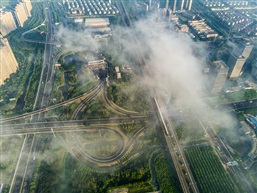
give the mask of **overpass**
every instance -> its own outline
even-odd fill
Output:
[[[132,123],[152,120],[152,116],[150,115],[148,116],[135,116],[125,117],[103,118],[99,119],[77,120],[63,121],[51,122],[47,122],[25,123],[19,124],[3,125],[2,128],[2,132],[0,136],[20,135],[40,133],[46,133],[51,132],[50,128],[52,128],[57,132],[65,132],[70,130],[79,126],[83,126],[88,125],[86,126],[92,125],[90,126],[102,124],[115,124],[128,123]]]
[[[178,176],[184,193],[199,193],[199,190],[197,186],[190,168],[185,156],[183,149],[180,145],[178,139],[176,132],[168,113],[167,112],[166,106],[163,101],[159,98],[158,99],[154,98],[154,102],[155,108],[160,125],[164,134],[164,136],[168,146],[169,152],[171,156]]]

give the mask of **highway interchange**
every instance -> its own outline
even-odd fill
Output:
[[[106,90],[105,84],[101,82],[86,93],[69,100],[48,107],[48,103],[51,92],[53,80],[54,66],[60,55],[60,54],[53,58],[54,47],[51,42],[53,42],[54,24],[53,15],[51,14],[50,3],[47,1],[44,2],[45,18],[45,22],[47,29],[46,42],[32,42],[37,43],[45,43],[45,49],[42,72],[34,106],[33,111],[12,117],[1,119],[0,121],[3,125],[2,133],[2,137],[8,136],[19,135],[24,136],[22,145],[10,187],[9,192],[25,192],[29,189],[29,184],[36,166],[37,160],[32,154],[34,155],[37,150],[38,140],[37,136],[46,133],[53,133],[53,135],[60,133],[66,133],[67,141],[71,147],[69,152],[81,161],[91,161],[95,163],[103,164],[99,166],[103,166],[106,164],[117,164],[117,160],[121,159],[123,155],[131,149],[134,141],[147,127],[142,128],[128,141],[124,139],[124,135],[117,130],[115,130],[120,137],[120,148],[115,154],[108,158],[100,158],[94,157],[81,149],[73,134],[75,132],[86,132],[87,130],[102,129],[99,125],[108,124],[133,123],[140,121],[148,121],[150,116],[143,116],[135,112],[124,110],[107,99],[105,88]],[[96,97],[100,94],[102,96],[105,105],[112,111],[119,114],[119,116],[126,116],[128,117],[110,118],[106,119],[76,120],[79,113],[82,109]],[[76,102],[81,102],[75,110],[71,118],[71,121],[61,121],[52,123],[40,122],[44,120],[45,112]],[[25,120],[29,119],[30,123],[20,123],[12,124],[18,120]],[[103,129],[112,129],[107,126],[106,125]],[[32,40],[23,39],[31,42]]]
[[[147,122],[156,120],[152,114],[145,116],[133,111],[128,111],[119,107],[112,102],[108,100],[106,93],[106,87],[105,83],[101,82],[86,93],[61,103],[50,106],[48,104],[54,80],[54,65],[58,59],[53,57],[54,49],[53,43],[54,23],[53,16],[48,1],[44,1],[44,5],[47,29],[46,42],[35,42],[38,43],[45,43],[45,52],[42,72],[33,111],[31,112],[0,120],[3,125],[1,136],[3,137],[7,136],[20,135],[24,136],[22,145],[11,184],[9,192],[26,192],[29,186],[29,182],[35,169],[36,163],[32,155],[36,151],[38,138],[34,136],[39,134],[50,133],[66,133],[67,142],[70,146],[70,153],[74,155],[79,161],[90,161],[97,164],[102,167],[114,165],[128,152],[137,138],[149,125],[141,128],[134,134],[130,140],[124,138],[124,134],[119,131],[114,129],[109,126],[110,124],[131,123],[143,121]],[[161,126],[176,170],[180,181],[183,192],[199,192],[198,188],[187,161],[182,148],[179,143],[171,120],[163,101],[159,97],[156,105],[156,114]],[[108,129],[114,131],[119,137],[121,146],[116,153],[109,157],[103,158],[94,157],[81,149],[81,145],[72,133],[96,129]],[[123,117],[113,118],[105,118],[82,120],[77,120],[78,115],[83,108],[97,96],[101,96],[105,104],[110,110]],[[46,122],[42,122],[44,119],[44,113],[59,107],[73,103],[76,101],[82,101],[75,110],[71,117],[71,121]],[[257,99],[250,101],[246,101],[226,104],[214,108],[225,108],[229,107],[235,110],[257,106]],[[117,3],[124,22],[129,27],[131,23],[122,1]],[[224,150],[228,161],[232,160],[232,158],[222,141],[223,140],[219,140],[219,144]],[[21,123],[13,124],[12,121],[23,119],[30,118],[30,123]],[[208,133],[216,140],[217,136],[209,127],[203,126]],[[144,66],[141,66],[143,73],[148,74]],[[249,186],[246,184],[249,192],[252,192]],[[169,133],[167,134],[164,127],[167,127]],[[236,173],[240,176],[240,171]]]

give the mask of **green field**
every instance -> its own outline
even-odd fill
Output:
[[[208,193],[241,193],[241,192],[237,187],[231,176],[227,173],[219,159],[215,153],[211,146],[204,146],[200,147],[197,146],[185,149],[185,153],[191,167],[194,176],[199,188],[201,192]]]

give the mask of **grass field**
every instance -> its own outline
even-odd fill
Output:
[[[242,191],[239,191],[235,183],[231,177],[226,171],[222,165],[222,164],[217,156],[211,146],[204,146],[200,147],[196,146],[189,148],[185,149],[185,153],[191,167],[194,176],[199,188],[201,192],[210,193],[238,193]]]

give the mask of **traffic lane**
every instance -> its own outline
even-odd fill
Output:
[[[253,100],[248,100],[236,102],[230,103],[225,104],[217,105],[214,107],[212,108],[219,109],[234,109],[234,110],[247,108],[256,107],[257,107],[257,99],[251,99]]]
[[[131,123],[143,121],[147,121],[154,120],[149,116],[139,116],[137,117],[133,117],[115,118],[95,119],[82,120],[76,121],[53,122],[48,122],[29,123],[14,125],[3,125],[2,132],[3,134],[8,133],[12,133],[19,132],[22,130],[40,131],[40,129],[54,127],[52,128],[75,126],[75,127],[80,125],[91,124],[110,124]]]

